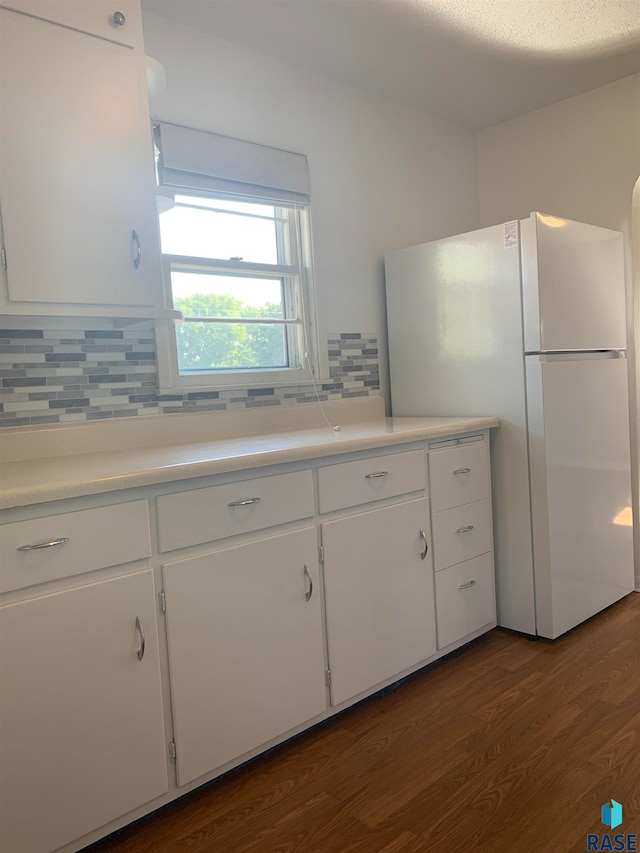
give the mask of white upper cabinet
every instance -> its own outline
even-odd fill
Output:
[[[1,6],[35,17],[71,28],[133,48],[141,48],[143,41],[140,9],[138,0],[60,0],[2,0]]]
[[[114,27],[109,21],[106,4],[100,3],[21,4],[66,10],[65,24],[73,8],[82,10],[75,29],[7,10],[0,10],[0,71],[2,171],[0,179],[0,202],[6,259],[6,290],[0,307],[5,313],[95,316],[149,316],[162,306],[161,270],[155,202],[155,180],[143,54],[137,35],[135,49],[108,40],[139,26],[139,9],[136,3],[122,4],[125,24]],[[85,20],[90,14],[95,15],[93,30]],[[89,35],[80,29],[95,31],[100,37]]]

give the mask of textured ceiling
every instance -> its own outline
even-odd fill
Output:
[[[640,34],[640,3],[636,0],[405,0],[406,4],[413,7],[417,14],[436,17],[462,32],[471,33],[491,45],[533,53],[542,53],[551,56],[561,53],[566,57],[603,55],[612,52],[619,52],[628,47],[638,46]]]
[[[257,51],[287,63],[300,66],[380,96],[387,97],[470,128],[483,128],[640,71],[640,0],[143,0],[143,9]]]

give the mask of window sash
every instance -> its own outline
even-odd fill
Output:
[[[284,360],[282,363],[269,365],[261,364],[233,365],[214,367],[180,367],[180,357],[177,351],[177,334],[176,338],[176,352],[179,376],[183,378],[187,377],[220,376],[239,374],[249,374],[261,371],[279,371],[295,369],[295,365],[291,365],[291,347],[295,340],[291,335],[292,327],[297,324],[290,322],[284,322],[267,324],[263,321],[255,320],[253,324],[280,326],[283,333],[282,342],[283,348],[282,352]],[[207,318],[185,318],[184,323],[196,323],[209,322],[219,325],[225,325],[229,323],[240,326],[247,325],[247,321],[239,320],[220,321]]]
[[[181,193],[177,192],[174,208],[201,212],[205,217],[209,214],[236,218],[237,220],[256,221],[270,224],[273,230],[271,250],[275,249],[277,264],[295,267],[299,266],[298,250],[299,230],[298,209],[288,206],[283,207],[274,203],[266,204],[260,200],[253,199],[252,203],[257,207],[264,206],[274,211],[273,215],[262,214],[228,209],[210,204],[197,204],[200,199],[215,203],[216,200],[224,201],[219,197],[204,196],[191,192],[186,197],[194,201],[179,200]],[[186,253],[179,251],[165,252],[163,254],[187,257]],[[226,252],[223,257],[214,259],[223,262],[232,260]],[[273,266],[272,262],[265,260],[259,260],[254,262],[268,266]],[[191,256],[208,260],[212,259],[201,254]],[[209,221],[209,227],[216,227],[216,223]],[[163,228],[161,219],[161,233]],[[241,201],[235,197],[236,202]]]
[[[315,343],[315,329],[304,309],[299,309],[298,316],[304,318],[298,323],[290,323],[287,327],[289,354],[295,353],[299,361],[287,367],[275,368],[271,367],[243,369],[233,368],[180,373],[178,365],[177,338],[173,323],[160,324],[156,326],[158,353],[159,384],[162,393],[178,393],[268,387],[287,387],[311,382],[316,374],[314,355]],[[165,262],[165,281],[167,289],[167,299],[171,300],[168,270]],[[302,303],[307,297],[300,287],[294,297]]]
[[[197,272],[214,276],[220,274],[229,277],[264,279],[273,278],[282,282],[282,305],[284,317],[280,318],[272,317],[257,318],[247,317],[215,317],[183,314],[183,321],[247,322],[252,323],[294,325],[303,326],[305,314],[301,280],[297,268],[286,266],[270,266],[241,262],[227,262],[209,259],[186,258],[182,256],[164,255],[166,276],[172,297],[172,305],[174,298],[171,282],[171,272]]]
[[[226,324],[245,324],[293,326],[302,326],[302,319],[253,318],[231,317],[193,316],[183,316],[182,322],[196,322]]]
[[[273,267],[242,262],[220,262],[214,259],[202,259],[165,255],[165,267],[170,289],[172,272],[196,271],[213,274],[222,273],[226,275],[235,274],[239,277],[280,279],[283,283],[282,296],[284,318],[260,317],[256,318],[183,315],[183,323],[202,323],[273,326],[283,326],[286,334],[285,342],[287,363],[276,367],[268,365],[255,365],[248,367],[232,366],[197,369],[185,369],[180,367],[177,338],[174,334],[177,375],[179,379],[195,375],[216,377],[237,372],[245,375],[251,372],[282,370],[305,370],[305,354],[304,301],[298,269],[290,267]]]
[[[170,264],[171,268],[175,267],[177,271],[190,271],[201,269],[230,273],[258,273],[264,276],[279,277],[288,276],[297,276],[299,272],[299,267],[290,265],[274,265],[214,258],[208,258],[197,256],[189,256],[169,254],[163,254],[163,259]]]

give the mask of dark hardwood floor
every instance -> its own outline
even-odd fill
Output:
[[[640,594],[633,594],[557,641],[532,640],[497,629],[459,653],[412,676],[392,691],[378,695],[146,819],[89,848],[92,853],[356,853],[415,853],[422,851],[490,853],[568,853],[586,850],[586,834],[607,831],[600,821],[600,806],[613,797],[624,806],[624,822],[615,832],[640,833]]]

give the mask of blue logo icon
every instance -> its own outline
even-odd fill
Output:
[[[615,828],[621,824],[623,819],[622,814],[622,805],[613,799],[610,800],[612,801],[601,806],[601,822],[612,829]]]
[[[600,835],[592,833],[587,834],[587,851],[638,851],[638,833],[612,833],[606,832]],[[601,820],[604,825],[612,829],[617,828],[623,821],[623,809],[621,804],[612,798],[611,801],[601,806]]]

